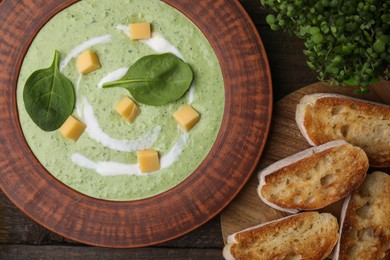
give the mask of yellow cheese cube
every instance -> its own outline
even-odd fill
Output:
[[[129,25],[130,31],[130,35],[132,40],[147,39],[151,38],[151,24],[149,23],[134,23]]]
[[[115,107],[115,109],[124,119],[130,123],[139,115],[140,111],[140,110],[135,102],[128,97],[126,96],[127,97],[123,97],[120,101]]]
[[[200,119],[200,115],[191,105],[187,104],[185,104],[176,111],[173,115],[178,124],[187,132],[193,128]]]
[[[80,74],[86,74],[101,68],[101,65],[98,57],[96,53],[91,50],[86,50],[78,56],[76,62],[76,66]]]
[[[154,172],[160,169],[160,163],[158,153],[156,150],[149,149],[151,150],[141,150],[136,152],[138,164],[139,164],[139,168],[142,173]]]
[[[86,125],[74,117],[73,116],[69,116],[68,118],[60,128],[59,130],[62,135],[66,138],[70,139],[74,141],[77,141],[86,128]]]

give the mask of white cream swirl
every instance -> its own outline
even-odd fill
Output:
[[[85,97],[83,97],[83,114],[82,118],[84,122],[87,126],[86,131],[91,138],[100,143],[104,146],[114,150],[125,152],[133,152],[137,150],[145,149],[151,147],[158,137],[161,131],[161,127],[159,126],[154,127],[152,130],[143,137],[135,140],[120,140],[113,138],[106,133],[102,130],[97,119],[94,114],[93,108]]]
[[[98,173],[103,176],[131,175],[143,176],[157,173],[158,171],[147,173],[141,173],[138,164],[127,164],[109,161],[98,161],[96,162],[79,153],[74,153],[71,157],[73,163],[82,167],[95,170]],[[163,156],[160,160],[161,169],[167,168],[176,162],[185,146],[188,138],[188,133],[182,133],[176,142],[168,153]]]
[[[185,59],[178,49],[173,45],[166,39],[163,36],[163,35],[157,32],[153,32],[155,33],[152,33],[152,37],[150,39],[140,40],[140,41],[148,46],[156,52],[159,53],[171,53],[175,55],[181,59],[181,60],[186,61]],[[195,87],[194,82],[192,82],[189,92],[188,97],[188,101],[190,104],[194,101]],[[119,24],[115,28],[123,32],[129,37],[130,37],[130,30],[129,26],[127,26]]]
[[[76,58],[80,53],[88,48],[98,44],[102,44],[107,42],[111,40],[112,35],[109,34],[101,36],[92,38],[88,40],[77,46],[69,52],[65,58],[61,61],[60,66],[61,73],[68,64],[72,58]]]
[[[104,146],[114,150],[125,152],[131,152],[144,149],[151,147],[158,138],[161,131],[161,127],[157,126],[140,138],[135,140],[119,140],[111,137],[102,130],[96,117],[95,117],[93,108],[86,98],[82,96],[82,101],[77,95],[76,112],[80,118],[87,125],[86,132],[90,137]],[[138,164],[127,164],[110,161],[94,161],[79,153],[75,153],[71,155],[72,162],[81,167],[94,170],[102,176],[131,175],[137,175],[142,176],[159,172],[145,173],[141,173]],[[160,33],[153,33],[150,39],[139,41],[145,44],[158,53],[165,53],[170,52],[185,61],[183,55],[167,40]],[[181,154],[188,140],[188,134],[180,130],[181,133],[177,140],[170,150],[160,159],[161,169],[167,168],[177,161]],[[111,40],[111,34],[93,38],[79,45],[72,50],[61,63],[61,70],[64,69],[71,59],[75,57],[84,50],[96,44],[104,43]],[[105,75],[96,86],[101,89],[104,83],[117,80],[124,76],[129,68],[120,68]],[[195,85],[191,84],[187,102],[192,103],[194,96]],[[128,36],[130,36],[129,27],[124,25],[117,25],[116,28],[122,31]],[[82,77],[80,74],[76,87],[77,94]]]

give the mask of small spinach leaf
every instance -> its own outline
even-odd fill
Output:
[[[29,115],[36,125],[45,131],[52,131],[59,128],[73,111],[75,103],[75,92],[71,81],[64,76],[58,69],[59,61],[59,52],[56,50],[52,64],[49,68],[37,70],[38,71],[33,72],[27,80],[23,92],[23,97],[26,110]]]
[[[189,65],[170,53],[163,54],[145,56],[135,62],[129,69],[125,76],[117,81],[105,83],[102,88],[121,86],[128,90],[136,101],[149,105],[157,106],[166,104],[174,101],[182,97],[189,88],[193,79],[193,73]]]

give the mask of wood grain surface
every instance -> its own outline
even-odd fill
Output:
[[[2,40],[0,48],[0,90],[2,94],[0,98],[1,141],[0,168],[0,187],[13,203],[32,219],[50,230],[70,239],[91,245],[120,248],[140,247],[163,242],[177,237],[192,230],[208,221],[222,210],[234,197],[249,178],[256,165],[265,144],[271,118],[272,94],[270,73],[264,48],[255,28],[246,12],[236,1],[212,0],[197,1],[185,0],[169,0],[165,1],[183,13],[197,25],[210,42],[220,63],[225,85],[225,109],[220,133],[207,157],[191,176],[175,187],[161,194],[146,199],[124,202],[117,202],[95,199],[79,193],[62,184],[46,171],[33,155],[25,141],[19,124],[16,103],[16,85],[22,60],[35,34],[57,12],[78,1],[38,1],[5,1],[1,6],[2,12],[9,14],[1,24],[0,33]]]
[[[121,249],[95,248],[82,246],[56,245],[44,245],[40,246],[26,245],[16,246],[18,245],[2,246],[0,244],[0,256],[2,255],[13,256],[10,258],[1,258],[9,260],[44,259],[66,260],[71,259],[92,259],[96,260],[113,259],[118,260],[141,259],[157,259],[161,260],[184,259],[201,259],[201,258],[209,260],[217,259],[221,259],[221,249],[211,249],[205,248],[201,249],[189,248],[169,248],[165,249],[161,248],[135,249]]]
[[[221,213],[221,223],[222,235],[225,242],[228,235],[249,227],[280,218],[289,214],[276,210],[270,207],[260,200],[256,191],[258,183],[257,173],[262,169],[279,160],[287,157],[310,147],[305,138],[301,134],[295,121],[295,112],[296,106],[304,95],[315,93],[337,93],[364,99],[375,101],[386,104],[390,104],[390,82],[386,81],[382,81],[371,87],[372,91],[368,94],[362,95],[353,94],[353,88],[331,88],[321,83],[315,83],[298,90],[283,98],[275,104],[269,137],[261,160],[255,172],[245,187],[226,209]],[[343,200],[342,200],[319,210],[322,212],[329,212],[339,217]],[[380,170],[389,171],[387,168]],[[369,172],[373,171],[372,168]]]

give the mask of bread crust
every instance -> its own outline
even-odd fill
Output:
[[[382,172],[375,172],[368,175],[363,184],[351,194],[349,202],[345,203],[345,214],[341,216],[342,225],[340,234],[342,234],[340,240],[337,245],[334,259],[338,259],[342,260],[347,259],[381,259],[385,260],[390,258],[390,176]]]
[[[339,232],[339,238],[335,247],[332,253],[329,257],[330,258],[334,260],[338,259],[339,255],[340,247],[340,239],[342,235],[342,228],[344,224],[345,217],[347,208],[350,200],[351,198],[351,194],[344,199],[340,215]]]
[[[370,161],[370,166],[381,167],[390,167],[390,106],[373,102],[358,99],[336,94],[317,93],[315,94],[307,95],[302,98],[296,109],[296,122],[302,134],[311,145],[319,145],[334,140],[338,140],[342,139],[360,147],[365,151]]]
[[[259,181],[259,185],[257,191],[260,198],[268,205],[279,210],[291,213],[295,213],[301,210],[313,210],[322,208],[345,197],[362,183],[369,166],[367,157],[363,150],[348,143],[342,140],[330,142],[320,146],[308,149],[279,161],[262,170],[258,175]]]
[[[323,259],[330,254],[338,239],[338,226],[337,219],[329,213],[306,212],[287,217],[249,228],[231,235],[228,238],[228,243],[224,248],[223,253],[224,259],[287,259],[297,257],[301,259]]]

